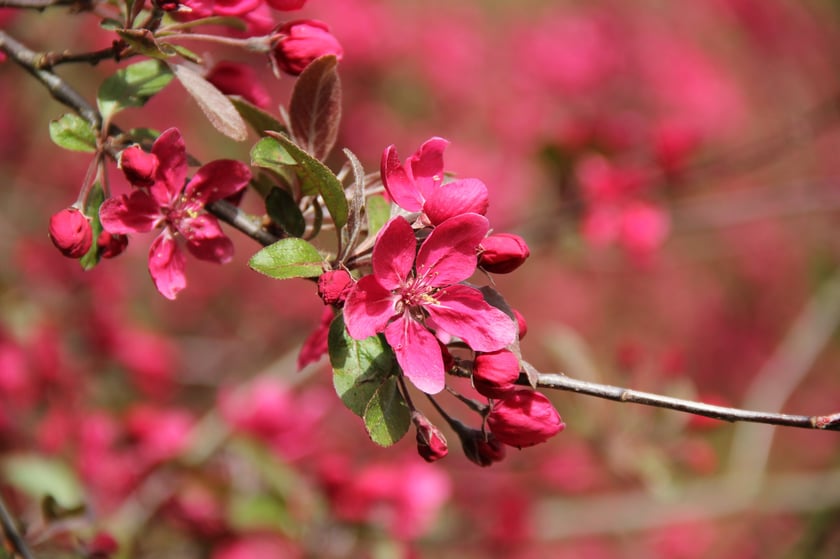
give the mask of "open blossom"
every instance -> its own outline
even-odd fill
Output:
[[[100,219],[105,230],[112,234],[123,234],[148,232],[158,228],[163,230],[152,243],[149,254],[149,271],[159,292],[171,300],[186,286],[185,259],[176,239],[182,236],[190,253],[203,260],[226,264],[233,256],[233,245],[223,232],[216,218],[203,212],[206,204],[229,197],[246,187],[251,178],[250,170],[241,162],[230,160],[215,160],[201,167],[186,185],[187,163],[185,146],[179,130],[172,128],[166,131],[155,141],[150,154],[146,154],[138,147],[128,148],[123,160],[123,168],[130,181],[136,176],[145,177],[150,171],[154,179],[149,187],[146,179],[132,184],[136,188],[129,194],[107,200],[100,207]],[[149,163],[154,158],[157,164]]]
[[[451,217],[467,213],[485,214],[488,207],[488,191],[483,182],[473,178],[456,180],[443,184],[444,174],[443,153],[449,142],[441,137],[433,137],[423,143],[419,149],[402,164],[397,153],[395,146],[391,145],[383,153],[381,163],[381,176],[385,187],[389,195],[397,205],[410,212],[423,212],[431,224],[437,225]]]
[[[345,321],[349,334],[356,339],[363,339],[383,331],[405,375],[421,390],[428,393],[437,393],[445,387],[445,369],[441,348],[437,338],[458,337],[475,351],[495,351],[513,342],[516,335],[516,323],[503,312],[487,303],[479,290],[459,283],[472,275],[476,268],[477,260],[475,249],[489,228],[487,218],[468,212],[445,221],[432,231],[415,254],[416,242],[414,232],[407,220],[399,216],[389,221],[378,235],[373,252],[373,274],[361,278],[345,302]]]

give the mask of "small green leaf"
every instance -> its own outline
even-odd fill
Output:
[[[379,194],[368,197],[365,208],[368,224],[368,235],[374,237],[390,218],[390,204]]]
[[[188,65],[168,62],[169,67],[186,91],[192,96],[214,128],[226,136],[237,141],[244,141],[247,137],[247,126],[228,97]]]
[[[169,44],[162,45],[167,51],[171,51],[177,54],[186,60],[198,64],[202,64],[203,60],[198,54],[187,48],[181,45]]]
[[[383,381],[393,373],[396,365],[395,359],[391,350],[382,337],[375,335],[363,340],[356,340],[350,336],[345,327],[343,316],[339,313],[331,324],[328,339],[330,361],[334,372],[333,379],[335,389],[344,404],[358,416],[364,417],[367,409]]]
[[[105,198],[104,192],[100,184],[96,182],[89,193],[86,203],[84,214],[90,217],[90,222],[93,242],[89,251],[80,260],[81,267],[85,270],[89,270],[96,266],[100,259],[100,253],[97,241],[103,229],[99,217],[99,209]]]
[[[37,500],[42,499],[47,496],[51,496],[64,507],[74,507],[83,502],[83,492],[81,484],[71,467],[65,462],[60,460],[32,454],[14,454],[4,458],[2,465],[5,480],[11,485]]]
[[[141,107],[152,97],[169,84],[172,79],[172,74],[168,69],[166,65],[156,60],[146,60],[128,66],[119,70],[103,82],[99,89],[97,97],[97,104],[104,119],[108,119],[121,110],[128,107]]]
[[[305,233],[306,223],[303,214],[295,201],[287,191],[280,188],[274,187],[266,198],[266,211],[270,218],[292,237],[300,237]]]
[[[302,192],[306,194],[320,194],[332,218],[337,230],[342,228],[346,224],[348,217],[348,204],[341,183],[332,171],[322,163],[308,154],[287,137],[279,133],[268,131],[268,135],[277,140],[288,153],[298,163],[296,170],[301,182]]]
[[[312,277],[318,277],[323,271],[323,259],[315,247],[303,239],[295,238],[285,238],[264,248],[252,256],[249,262],[249,266],[256,271],[276,279],[282,279]]]
[[[396,377],[392,375],[385,378],[377,387],[364,411],[363,419],[369,435],[372,441],[384,447],[391,446],[402,438],[409,429],[411,421],[410,412],[402,394],[398,389]]]
[[[78,115],[71,113],[67,113],[58,119],[50,122],[49,129],[50,136],[53,142],[60,147],[73,151],[90,152],[96,152],[96,138],[95,131],[87,121]]]
[[[286,171],[285,166],[292,165],[297,165],[297,162],[281,144],[276,139],[269,137],[263,137],[252,148],[250,154],[252,166],[269,169],[283,176]]]
[[[274,116],[239,96],[229,96],[229,98],[240,115],[259,135],[264,135],[265,132],[269,130],[281,132],[287,130]]]
[[[154,35],[149,29],[120,29],[115,32],[137,52],[145,56],[156,59],[163,59],[173,55],[174,52],[169,45],[159,45]]]

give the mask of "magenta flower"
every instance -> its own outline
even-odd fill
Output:
[[[472,275],[477,266],[476,248],[489,229],[488,219],[473,213],[466,213],[441,222],[429,235],[417,251],[414,231],[406,220],[399,216],[389,221],[378,235],[373,252],[373,274],[361,278],[345,302],[345,320],[349,334],[356,339],[364,339],[382,331],[405,375],[421,390],[428,393],[437,393],[445,387],[445,370],[439,338],[445,342],[452,336],[458,337],[476,351],[495,351],[513,342],[516,335],[516,323],[502,311],[488,304],[476,288],[458,284]]]
[[[381,163],[381,176],[386,190],[395,203],[409,212],[423,212],[431,224],[437,225],[451,217],[467,213],[485,214],[488,207],[488,191],[483,182],[474,178],[461,179],[446,183],[443,182],[444,175],[443,152],[449,142],[441,137],[432,137],[421,145],[417,151],[402,164],[397,153],[395,146],[391,145],[383,153]]]
[[[158,291],[171,300],[187,285],[184,272],[185,258],[175,239],[180,236],[186,240],[187,249],[199,259],[221,263],[227,263],[233,256],[233,244],[225,235],[216,219],[204,212],[204,205],[230,196],[244,189],[252,177],[247,166],[240,162],[231,160],[215,160],[201,167],[186,185],[187,162],[185,145],[179,131],[171,127],[154,142],[151,154],[146,154],[136,146],[124,151],[124,171],[129,180],[143,174],[136,172],[138,168],[153,169],[153,183],[147,187],[145,181],[132,183],[135,189],[129,194],[107,200],[100,207],[100,219],[105,230],[112,234],[143,233],[162,227],[162,231],[152,243],[149,254],[149,271]],[[148,164],[154,159],[157,165]]]

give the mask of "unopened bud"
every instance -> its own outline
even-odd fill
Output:
[[[117,256],[124,251],[128,244],[128,238],[126,235],[118,234],[112,234],[106,231],[102,231],[98,238],[97,244],[99,249],[99,253],[102,258],[112,258]]]
[[[530,254],[529,248],[523,238],[514,234],[501,233],[488,236],[481,242],[479,254],[479,266],[489,272],[502,274],[512,272],[526,260]]]
[[[120,167],[129,182],[135,186],[147,187],[154,185],[158,164],[158,159],[156,155],[144,152],[140,146],[135,145],[123,150],[120,156]]]
[[[428,462],[433,462],[445,457],[448,453],[448,444],[442,432],[435,426],[421,413],[416,411],[412,413],[412,419],[417,431],[416,437],[418,453],[422,458]]]
[[[55,246],[66,256],[72,258],[81,258],[90,250],[92,243],[92,232],[89,220],[78,208],[70,207],[56,213],[51,217],[49,227],[49,236]]]
[[[296,77],[314,60],[325,55],[333,54],[340,60],[343,55],[343,49],[337,39],[331,34],[327,25],[317,20],[297,20],[279,26],[272,31],[272,43],[271,60],[274,67]]]
[[[541,393],[530,389],[523,389],[511,393],[499,400],[494,400],[491,410],[487,417],[486,424],[499,441],[508,445],[521,448],[538,444],[544,442],[565,428],[564,424],[560,416],[548,398]]]
[[[331,305],[342,306],[354,284],[351,276],[346,270],[340,269],[325,272],[318,278],[318,293],[325,305]]]
[[[492,433],[485,433],[480,430],[468,428],[464,426],[458,432],[465,455],[472,462],[482,467],[486,467],[491,465],[504,459],[506,452],[505,447],[496,439]]]
[[[519,339],[523,339],[526,334],[528,330],[527,323],[524,317],[520,312],[513,308],[513,312],[517,322],[518,327]]]
[[[475,389],[481,394],[490,398],[501,398],[515,389],[515,384],[519,376],[520,366],[518,358],[510,351],[504,349],[493,352],[477,354],[473,363],[472,381]]]

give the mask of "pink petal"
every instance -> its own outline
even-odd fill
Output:
[[[234,250],[233,244],[226,236],[215,218],[208,215],[200,215],[195,218],[181,220],[178,224],[178,231],[186,238],[188,250],[199,259],[220,263],[227,263],[232,259]]]
[[[435,297],[437,304],[424,305],[434,323],[448,333],[460,338],[475,351],[487,352],[499,350],[513,342],[517,333],[517,323],[502,311],[488,304],[478,290],[464,285],[452,285],[440,291]]]
[[[447,183],[436,189],[427,199],[424,205],[423,210],[431,222],[436,225],[451,217],[467,213],[485,214],[488,207],[488,191],[483,182],[477,179],[469,178]]]
[[[161,206],[168,205],[179,196],[185,182],[187,170],[186,147],[178,128],[170,128],[163,132],[153,144],[152,153],[158,157],[158,169],[155,183],[150,189],[152,194]]]
[[[104,229],[111,234],[123,234],[149,232],[155,228],[159,220],[163,217],[158,203],[144,191],[136,190],[129,195],[123,195],[118,198],[110,198],[103,203],[100,208],[100,220]]]
[[[444,176],[444,168],[443,153],[449,142],[441,137],[432,137],[421,145],[417,152],[408,159],[406,165],[410,170],[414,182],[424,199],[428,199],[441,184]]]
[[[375,243],[372,258],[374,274],[382,286],[391,290],[396,289],[402,286],[413,268],[416,246],[416,242],[413,230],[405,218],[398,216],[388,222],[379,233]]]
[[[375,276],[369,275],[360,279],[346,299],[344,309],[345,324],[351,337],[358,340],[364,339],[384,330],[389,320],[395,313],[395,305],[397,298],[387,289],[380,285]]]
[[[436,338],[420,323],[404,315],[385,327],[385,336],[395,353],[398,363],[406,377],[421,391],[431,394],[438,393],[445,387],[445,373],[440,346]]]
[[[185,258],[171,234],[166,230],[154,240],[150,248],[148,265],[150,274],[158,291],[165,297],[171,300],[175,298],[178,292],[186,287],[185,266]]]
[[[391,145],[383,152],[381,162],[381,177],[384,185],[390,197],[397,205],[406,210],[412,212],[421,211],[424,200],[400,161],[395,146]]]
[[[198,201],[203,205],[218,200],[226,198],[240,191],[246,187],[251,179],[251,173],[247,166],[239,161],[229,160],[215,160],[201,167],[196,173],[186,187],[184,194],[189,201]]]
[[[476,248],[489,231],[489,223],[487,219],[477,214],[464,214],[448,219],[437,226],[423,243],[417,255],[417,276],[431,276],[430,286],[444,286],[462,281],[472,275],[477,265]]]

